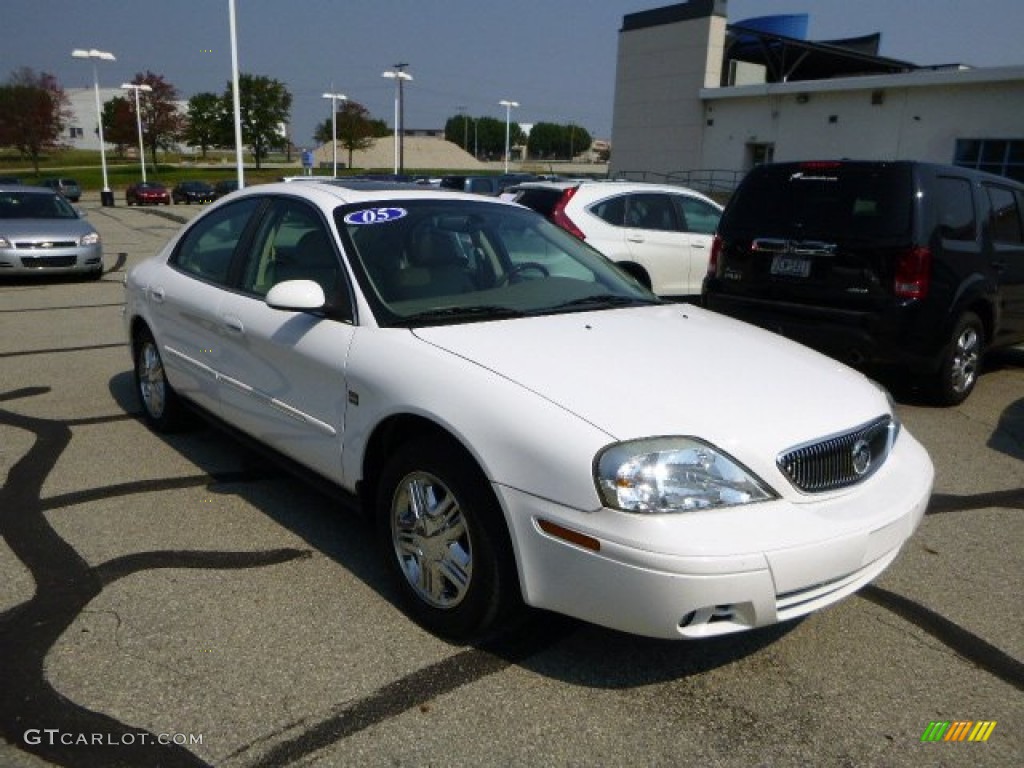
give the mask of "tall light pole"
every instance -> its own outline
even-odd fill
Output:
[[[507,175],[509,171],[510,139],[510,116],[511,108],[520,106],[519,102],[508,100],[502,100],[497,103],[506,108],[506,121],[505,144],[505,150],[504,171]]]
[[[142,182],[146,182],[146,171],[140,105],[140,91],[148,92],[152,92],[152,87],[146,83],[140,84],[124,83],[120,88],[134,91],[135,107],[139,146],[141,173]]]
[[[237,184],[239,189],[244,188],[244,172],[241,115],[240,82],[240,75],[238,61],[237,29],[235,0],[229,0],[229,29],[231,53],[233,105]]]
[[[411,75],[402,70],[409,65],[406,63],[394,64],[394,69],[383,72],[382,77],[396,80],[395,111],[395,155],[394,174],[404,173],[404,133],[403,104],[403,82],[414,80]]]
[[[337,177],[337,100],[345,101],[348,97],[343,94],[332,92],[322,93],[322,98],[331,100],[332,106],[332,139],[333,161],[333,177]]]
[[[94,79],[94,88],[100,149],[103,184],[103,189],[101,195],[102,205],[107,206],[113,205],[113,197],[109,187],[105,154],[105,144],[102,123],[102,108],[100,100],[96,60],[112,61],[116,60],[115,56],[111,53],[94,49],[76,49],[71,52],[72,57],[92,59]]]

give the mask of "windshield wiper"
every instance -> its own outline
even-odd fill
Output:
[[[405,324],[436,320],[441,321],[456,321],[462,319],[498,319],[522,317],[526,316],[522,311],[499,305],[474,305],[470,306],[451,306],[435,308],[417,313],[401,319],[401,323]]]
[[[661,304],[666,303],[659,299],[649,299],[609,294],[598,294],[572,300],[553,306],[550,310],[555,311],[576,308],[605,308],[627,306],[637,306]]]

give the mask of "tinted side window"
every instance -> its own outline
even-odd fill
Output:
[[[936,202],[940,234],[943,239],[961,241],[975,241],[977,226],[971,183],[968,179],[949,177],[939,177],[936,181]]]
[[[1022,229],[1021,213],[1012,190],[1000,186],[985,185],[991,205],[990,222],[990,230],[993,241],[1002,243],[1019,244],[1024,242],[1024,229]]]
[[[676,200],[679,205],[683,224],[682,229],[689,232],[703,234],[713,234],[716,230],[720,217],[720,213],[718,209],[702,200],[684,196],[676,196]]]
[[[206,281],[222,284],[226,284],[232,256],[253,214],[261,202],[259,198],[247,198],[216,211],[205,217],[189,230],[170,259],[170,264],[183,271]]]
[[[626,196],[617,196],[599,202],[589,208],[590,212],[606,222],[614,226],[623,226],[625,221],[626,200]]]
[[[650,230],[671,231],[680,229],[678,225],[670,196],[666,194],[655,194],[643,193],[629,196],[626,214],[626,225],[633,228]]]

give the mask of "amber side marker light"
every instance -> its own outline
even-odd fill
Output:
[[[543,519],[538,519],[537,522],[542,531],[552,536],[566,541],[573,544],[596,552],[600,551],[600,541],[597,539],[584,534]]]

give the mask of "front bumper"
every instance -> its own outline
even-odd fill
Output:
[[[94,245],[44,249],[32,248],[8,248],[0,249],[0,276],[9,275],[13,276],[36,275],[85,274],[96,273],[102,271],[102,244]]]
[[[934,471],[925,451],[905,430],[885,466],[867,481],[843,494],[797,501],[785,500],[707,512],[641,516],[604,509],[584,513],[501,485],[495,488],[510,520],[524,598],[528,604],[634,634],[670,639],[709,637],[787,621],[835,603],[873,580],[894,560],[923,517],[931,492]],[[540,520],[578,532],[599,543],[599,552],[541,530]]]

